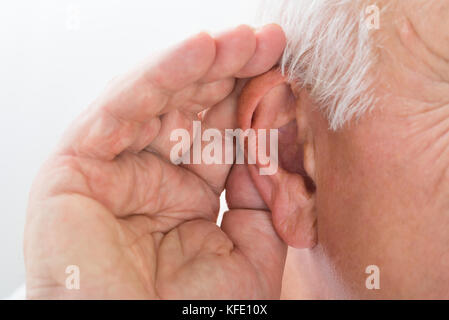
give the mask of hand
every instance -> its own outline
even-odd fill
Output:
[[[78,118],[64,136],[56,151],[43,166],[34,182],[30,196],[25,234],[25,257],[27,277],[27,294],[29,298],[73,298],[202,299],[279,298],[286,248],[273,229],[268,211],[233,209],[225,214],[221,230],[215,223],[219,207],[219,196],[224,187],[231,165],[175,165],[170,162],[170,150],[174,143],[169,140],[172,129],[185,128],[192,133],[192,120],[198,120],[198,113],[207,109],[201,118],[203,128],[234,128],[238,93],[245,79],[264,73],[276,64],[285,46],[285,38],[279,26],[269,25],[256,32],[244,25],[214,38],[204,33],[193,37],[160,57],[149,62],[113,82],[103,95]],[[80,290],[66,289],[66,268],[74,264],[80,269]]]

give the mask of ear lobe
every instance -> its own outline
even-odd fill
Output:
[[[259,169],[262,167],[256,159],[256,165],[248,164],[249,173],[260,195],[272,213],[273,224],[279,236],[289,245],[296,248],[310,248],[316,245],[317,240],[315,206],[314,196],[307,187],[308,178],[303,167],[313,167],[313,154],[306,150],[301,150],[306,146],[311,147],[306,137],[300,137],[296,135],[308,131],[296,127],[296,123],[303,125],[305,120],[295,121],[298,115],[296,99],[290,86],[278,70],[272,70],[249,81],[244,88],[239,99],[238,122],[241,129],[278,129],[279,164],[297,163],[302,170],[291,170],[293,166],[278,167],[277,171],[271,175],[261,175]],[[311,165],[303,166],[304,154]],[[302,152],[290,152],[296,148]],[[274,157],[270,154],[270,162]]]
[[[305,185],[304,177],[298,174],[288,172],[281,168],[279,168],[277,173],[271,176],[259,174],[259,168],[255,165],[248,165],[250,174],[253,181],[262,198],[272,213],[272,218],[273,224],[277,232],[281,239],[290,246],[298,249],[307,248],[313,248],[317,242],[316,218],[315,209],[315,199],[313,194],[309,194]]]

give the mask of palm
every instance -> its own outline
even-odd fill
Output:
[[[118,82],[81,117],[67,134],[57,152],[41,170],[31,194],[26,231],[25,252],[27,268],[27,288],[29,297],[178,298],[274,298],[279,297],[285,247],[277,237],[266,212],[254,210],[233,210],[227,213],[221,229],[214,223],[219,209],[219,196],[224,187],[231,165],[173,165],[169,160],[169,152],[174,142],[169,141],[170,131],[176,128],[185,128],[191,132],[191,123],[204,108],[210,108],[202,119],[203,129],[210,127],[221,129],[235,127],[236,100],[240,87],[233,76],[249,77],[265,71],[273,65],[282,50],[282,44],[260,51],[260,43],[280,34],[278,29],[268,28],[257,37],[247,28],[241,27],[212,41],[209,36],[201,35],[186,42],[162,60],[130,75]],[[80,266],[81,290],[66,291],[64,269],[70,265]]]
[[[279,293],[279,282],[260,274],[279,274],[278,264],[265,265],[264,270],[260,270],[238,249],[234,249],[233,237],[243,236],[256,236],[261,246],[272,245],[272,250],[262,252],[282,253],[283,245],[272,241],[274,234],[262,234],[272,230],[263,225],[271,223],[265,213],[239,210],[228,212],[227,224],[242,226],[240,229],[228,235],[215,225],[214,220],[218,207],[218,196],[198,177],[186,169],[173,166],[174,171],[178,171],[183,182],[178,190],[173,190],[179,204],[174,206],[168,211],[160,211],[148,215],[139,213],[146,211],[145,207],[153,207],[151,196],[145,200],[143,207],[138,209],[135,214],[118,217],[98,200],[99,195],[70,196],[66,201],[67,207],[76,208],[76,214],[58,215],[54,221],[56,234],[51,237],[69,246],[57,246],[53,252],[47,254],[53,257],[59,257],[64,254],[65,265],[79,265],[81,272],[82,297],[147,298],[275,298]],[[139,157],[154,157],[149,153],[137,156],[133,154],[126,155],[121,161],[142,161]],[[192,188],[182,188],[190,185],[203,186],[203,190],[198,189],[198,197],[192,197]],[[106,171],[118,169],[113,167],[122,164],[110,163],[99,163]],[[277,257],[263,256],[261,261],[277,261]],[[76,247],[73,255],[67,255],[71,246]],[[125,194],[130,191],[126,188],[114,192]],[[246,220],[251,220],[248,230],[244,229]],[[253,243],[253,249],[257,250],[257,243]],[[102,190],[106,195],[110,190]],[[257,226],[257,230],[249,229]],[[171,202],[175,199],[166,199]]]

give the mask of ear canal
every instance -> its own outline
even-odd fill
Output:
[[[316,220],[314,206],[314,195],[309,193],[307,186],[308,179],[302,170],[291,170],[295,165],[283,168],[279,167],[272,175],[262,175],[260,170],[261,166],[258,160],[255,164],[248,164],[248,170],[255,186],[261,197],[271,212],[273,224],[280,238],[292,247],[301,248],[311,248],[317,243]],[[238,124],[241,129],[279,129],[279,137],[283,136],[287,140],[278,143],[284,147],[293,162],[300,163],[302,168],[303,152],[293,152],[297,148],[301,149],[304,145],[298,145],[296,122],[296,102],[290,86],[278,70],[272,70],[249,81],[243,89],[239,99],[238,114]],[[281,156],[280,163],[285,166]],[[278,154],[275,158],[280,159]],[[270,156],[270,161],[274,158]]]

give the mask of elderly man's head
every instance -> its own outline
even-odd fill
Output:
[[[320,297],[449,297],[449,150],[449,0],[356,1],[352,0],[273,0],[265,4],[266,20],[281,24],[289,42],[281,63],[287,84],[280,85],[269,76],[260,79],[256,86],[267,93],[253,116],[253,126],[283,125],[295,117],[297,126],[297,141],[303,152],[303,170],[287,168],[292,162],[294,152],[281,152],[285,170],[272,177],[256,179],[256,184],[265,201],[274,203],[273,220],[281,237],[294,247],[314,249],[294,251],[289,264],[303,273],[298,274],[305,288],[309,280],[320,279],[326,292],[308,292]],[[368,265],[376,265],[380,268],[381,290],[367,290],[365,281],[368,276],[365,272]],[[367,9],[373,3],[379,7],[379,29],[370,28],[370,15],[376,11]],[[275,108],[276,112],[268,112],[268,108]]]

